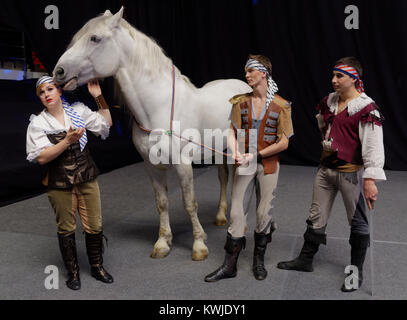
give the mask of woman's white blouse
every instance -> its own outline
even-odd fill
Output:
[[[45,109],[37,116],[32,114],[30,118],[30,123],[27,130],[26,146],[27,160],[31,162],[36,162],[36,159],[43,150],[54,145],[48,139],[47,134],[56,134],[62,132],[67,132],[72,125],[72,129],[77,129],[72,123],[70,117],[64,111],[65,127],[60,123]],[[70,106],[80,115],[84,122],[86,129],[92,132],[97,136],[101,136],[102,139],[106,139],[109,135],[109,131],[110,127],[105,118],[98,112],[93,111],[82,103],[76,102]]]

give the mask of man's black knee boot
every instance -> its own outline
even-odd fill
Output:
[[[237,263],[240,252],[245,247],[246,241],[245,237],[233,238],[228,232],[227,236],[226,243],[224,247],[225,251],[225,258],[222,266],[210,274],[205,277],[205,282],[215,282],[222,279],[235,277],[237,273]]]
[[[370,244],[370,234],[361,234],[351,233],[350,237],[349,242],[351,246],[351,265],[356,266],[358,270],[358,278],[357,276],[358,283],[357,288],[352,285],[346,285],[345,281],[340,289],[344,292],[351,292],[355,291],[361,287],[363,280],[363,264],[365,260],[367,249]]]
[[[258,233],[254,232],[255,245],[254,249],[253,262],[253,268],[252,268],[254,276],[257,280],[264,280],[267,276],[267,270],[265,269],[264,262],[264,257],[266,249],[268,243],[270,243],[272,239],[271,235],[271,231],[269,234]]]
[[[326,234],[316,233],[312,228],[308,228],[304,234],[304,243],[301,251],[299,255],[296,259],[289,261],[281,262],[276,266],[280,269],[289,270],[294,270],[298,271],[311,272],[313,271],[313,266],[312,264],[314,256],[317,252],[321,243],[326,245]]]

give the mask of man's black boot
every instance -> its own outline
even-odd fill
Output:
[[[245,237],[237,238],[233,238],[228,232],[227,236],[226,243],[224,247],[225,251],[225,258],[222,266],[210,274],[205,277],[205,282],[215,282],[222,279],[235,277],[237,273],[237,263],[240,252],[245,247],[246,241]]]
[[[312,228],[308,228],[304,234],[304,243],[301,251],[299,255],[296,259],[289,261],[279,262],[277,266],[280,269],[289,270],[293,270],[307,272],[313,272],[313,257],[317,252],[321,243],[326,245],[326,234],[316,233]]]
[[[361,234],[351,233],[350,237],[349,242],[351,246],[351,265],[356,266],[358,270],[358,283],[357,287],[350,285],[346,285],[346,279],[341,287],[341,291],[346,292],[351,292],[355,291],[361,287],[363,280],[363,264],[365,260],[367,249],[370,244],[370,234]]]
[[[267,270],[265,269],[264,262],[264,257],[266,250],[267,244],[271,242],[272,238],[271,236],[271,232],[268,234],[258,233],[254,232],[255,245],[254,249],[253,262],[253,268],[252,268],[254,276],[257,280],[264,280],[267,276]]]

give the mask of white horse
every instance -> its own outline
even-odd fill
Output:
[[[203,132],[203,129],[218,129],[225,130],[230,126],[229,116],[232,106],[227,100],[235,95],[251,91],[250,87],[242,81],[233,79],[213,81],[198,89],[176,68],[162,50],[153,40],[134,28],[122,18],[123,8],[113,16],[108,9],[104,15],[89,20],[73,38],[68,50],[61,56],[53,72],[54,80],[59,84],[64,86],[64,90],[73,90],[79,85],[83,85],[92,79],[113,76],[118,83],[127,105],[139,125],[152,130],[158,128],[170,130],[171,106],[174,85],[175,91],[173,120],[179,121],[181,134],[187,128],[195,128]],[[134,120],[133,127],[133,141],[138,151],[143,158],[155,192],[156,204],[160,217],[159,237],[151,255],[154,259],[168,256],[172,239],[168,213],[168,202],[166,172],[170,165],[153,165],[148,158],[153,145],[149,139],[149,134],[141,129]],[[173,164],[179,178],[182,190],[184,207],[190,216],[193,227],[194,238],[192,260],[204,260],[208,255],[208,249],[205,243],[206,235],[199,221],[197,213],[197,204],[194,193],[192,164],[182,160],[180,164]],[[221,194],[216,221],[216,225],[225,225],[227,206],[226,190],[228,177],[227,164],[219,166],[219,179],[221,183]],[[167,153],[171,161],[173,155],[170,148],[163,147],[161,153]]]

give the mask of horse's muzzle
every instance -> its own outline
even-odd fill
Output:
[[[64,91],[72,91],[76,89],[78,85],[77,77],[75,77],[71,79],[66,83],[65,84],[62,88]]]

